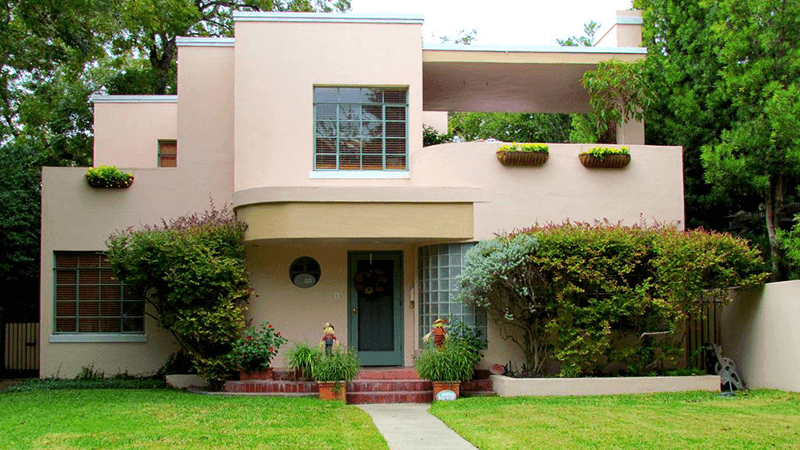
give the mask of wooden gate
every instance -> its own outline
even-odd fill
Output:
[[[5,371],[39,371],[39,323],[6,323],[4,333],[4,366]]]
[[[701,303],[701,314],[691,317],[688,322],[687,357],[687,365],[691,367],[696,367],[701,369],[708,370],[706,356],[706,352],[702,347],[707,344],[722,344],[721,339],[721,316],[724,305],[722,302],[716,299],[704,299],[700,301]]]

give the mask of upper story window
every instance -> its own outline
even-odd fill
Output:
[[[339,87],[314,87],[315,126],[315,170],[386,170],[407,171],[407,88]]]
[[[56,333],[123,333],[140,334],[144,332],[144,300],[129,288],[116,279],[105,255],[98,252],[55,252],[55,318],[54,329]]]
[[[158,143],[159,147],[158,152],[158,167],[177,167],[177,141],[173,140],[160,140]]]

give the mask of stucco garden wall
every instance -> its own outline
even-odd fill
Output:
[[[771,388],[800,393],[800,280],[766,284],[762,289],[737,293],[735,299],[722,310],[722,338],[723,356],[733,359],[736,364],[737,370],[747,388]]]

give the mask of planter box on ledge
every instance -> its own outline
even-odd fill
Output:
[[[691,391],[709,391],[718,392],[720,388],[720,380],[719,375],[660,377],[619,377],[597,378],[513,378],[500,375],[491,375],[494,391],[501,397],[532,396],[580,396],[630,394]]]

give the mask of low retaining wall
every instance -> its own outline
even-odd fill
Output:
[[[172,375],[166,375],[166,383],[168,387],[176,389],[185,389],[191,387],[198,387],[203,388],[208,386],[205,380],[198,375],[190,374],[174,374]]]
[[[761,289],[737,293],[733,301],[722,310],[722,338],[723,356],[733,359],[736,365],[737,371],[747,388],[768,388],[796,392],[800,391],[800,332],[800,280],[782,282],[768,283]]]
[[[500,397],[529,396],[574,396],[605,395],[692,391],[700,390],[707,391],[720,391],[720,379],[717,375],[662,377],[619,377],[597,378],[514,378],[492,374],[493,389]]]

